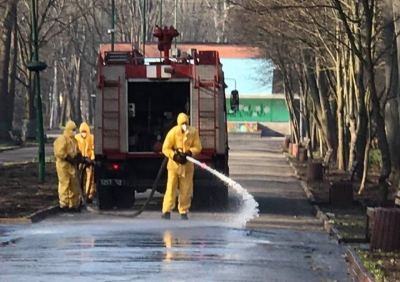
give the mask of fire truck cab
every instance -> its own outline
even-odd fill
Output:
[[[96,160],[100,164],[95,173],[99,209],[126,208],[132,207],[135,201],[135,193],[141,193],[151,188],[164,157],[161,151],[162,144],[167,133],[176,123],[177,114],[184,112],[190,117],[190,125],[198,129],[203,148],[202,153],[195,158],[229,176],[228,157],[228,141],[226,113],[224,74],[217,51],[205,51],[175,52],[173,57],[168,56],[173,38],[180,34],[173,26],[155,29],[153,35],[159,39],[158,49],[164,52],[164,56],[146,64],[143,55],[134,49],[123,51],[111,51],[103,48],[98,57],[98,87],[96,95],[95,118],[95,150]],[[194,179],[194,189],[193,204],[224,208],[228,205],[228,188],[223,183],[207,172],[196,168]],[[165,192],[167,172],[165,172],[156,191],[161,193]]]

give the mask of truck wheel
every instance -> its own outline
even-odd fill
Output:
[[[99,210],[109,210],[113,208],[114,207],[115,197],[114,193],[112,192],[115,192],[112,187],[107,187],[99,185],[97,188],[98,201],[98,206]]]

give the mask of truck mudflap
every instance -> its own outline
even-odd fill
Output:
[[[97,196],[98,206],[100,210],[107,210],[112,209],[115,207],[119,209],[127,209],[132,208],[135,202],[135,192],[133,188],[129,186],[107,186],[97,185]]]

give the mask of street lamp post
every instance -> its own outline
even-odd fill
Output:
[[[177,8],[178,2],[179,1],[175,0],[174,7],[174,25],[175,29],[178,29],[177,24]],[[174,39],[175,49],[177,45],[177,37],[175,37]]]
[[[114,51],[115,32],[115,0],[111,0],[111,29],[109,31],[111,34],[111,51]]]
[[[234,87],[236,91],[236,80],[233,78],[223,78],[226,80],[233,80],[234,82]]]
[[[36,5],[35,0],[31,0],[31,10],[32,36],[34,47],[33,60],[26,65],[29,71],[35,73],[36,110],[37,112],[37,136],[39,144],[38,152],[39,174],[39,181],[44,183],[45,179],[45,158],[44,137],[43,118],[42,107],[42,103],[40,89],[40,71],[47,69],[47,63],[39,61],[38,33],[37,26],[36,10]]]
[[[141,0],[142,10],[142,46],[143,58],[145,58],[146,40],[146,0]]]
[[[163,14],[163,0],[160,0],[160,28],[162,28],[163,20],[162,18]]]

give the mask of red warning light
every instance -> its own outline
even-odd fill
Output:
[[[113,164],[113,169],[115,170],[119,170],[119,165],[117,164]]]

